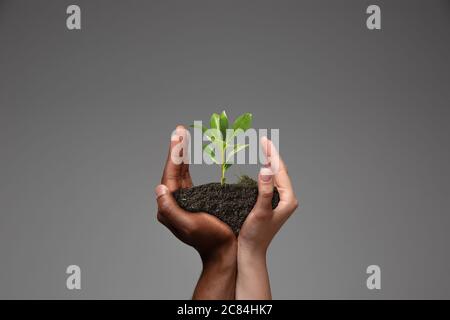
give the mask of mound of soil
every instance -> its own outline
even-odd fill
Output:
[[[254,206],[257,200],[258,190],[256,181],[249,179],[242,179],[238,184],[228,184],[212,183],[191,187],[193,188],[180,189],[174,192],[173,195],[180,207],[190,212],[205,212],[215,216],[230,226],[234,233],[238,234],[240,229],[246,218]],[[275,187],[272,202],[272,208],[276,207],[280,200],[278,192]]]

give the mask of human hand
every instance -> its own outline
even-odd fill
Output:
[[[182,126],[178,126],[171,140],[169,152],[160,185],[156,187],[155,191],[157,198],[158,210],[157,217],[158,221],[165,225],[178,239],[196,249],[200,255],[203,263],[203,271],[194,293],[194,298],[207,299],[222,299],[233,298],[235,285],[237,240],[231,229],[224,223],[212,215],[205,213],[190,213],[180,208],[171,193],[180,188],[192,187],[192,181],[189,171],[189,165],[183,162],[179,164],[175,163],[171,156],[172,152],[180,152],[179,156],[182,157],[183,148],[176,148],[182,143],[187,144],[188,135],[186,129]]]
[[[268,166],[261,168],[258,178],[258,196],[256,204],[246,219],[240,231],[238,239],[238,274],[236,288],[236,298],[241,299],[270,299],[271,295],[266,263],[266,251],[272,239],[282,226],[295,210],[298,206],[298,201],[294,193],[287,169],[278,152],[271,141],[264,137],[261,140],[261,146],[268,161]],[[274,185],[276,186],[280,196],[280,202],[276,208],[272,210],[272,201]]]
[[[244,246],[253,252],[264,255],[272,239],[281,227],[298,206],[298,201],[294,193],[287,169],[278,152],[271,141],[264,137],[261,140],[261,145],[264,153],[268,160],[268,166],[261,168],[258,178],[258,195],[257,202],[245,221],[239,234],[239,247]],[[274,186],[276,186],[280,196],[280,202],[276,208],[272,210],[272,201]]]

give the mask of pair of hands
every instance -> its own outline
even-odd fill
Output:
[[[178,126],[171,140],[169,152],[160,185],[155,188],[158,206],[157,219],[163,224],[181,241],[195,248],[199,253],[203,263],[203,270],[193,295],[193,299],[266,299],[271,298],[269,282],[265,258],[267,249],[272,239],[284,223],[295,210],[298,205],[285,165],[271,141],[264,136],[261,140],[261,146],[269,164],[262,168],[258,177],[258,195],[257,202],[245,221],[237,238],[227,225],[212,215],[205,213],[190,213],[180,208],[173,197],[172,192],[180,188],[187,188],[193,185],[189,170],[189,165],[184,163],[176,164],[172,161],[171,154],[178,144],[189,139],[186,130],[183,126]],[[280,195],[280,202],[276,208],[272,210],[272,199],[274,186],[276,186]]]

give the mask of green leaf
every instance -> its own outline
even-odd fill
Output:
[[[215,142],[215,141],[224,143],[222,139],[222,135],[219,129],[211,128],[212,129],[207,129],[204,133],[204,134],[207,138],[209,140],[213,142]]]
[[[245,132],[247,130],[251,127],[252,123],[252,114],[250,113],[244,113],[235,120],[233,124],[233,128],[234,130],[241,129]]]
[[[203,149],[211,158],[215,164],[221,164],[221,162],[223,162],[216,159],[222,159],[224,150],[224,142],[220,140],[216,140],[209,143],[207,143],[203,145]]]
[[[217,162],[220,164],[220,162],[226,162],[224,161],[225,143],[221,140],[217,139],[210,143],[216,146],[215,148],[214,148],[216,152],[215,153],[216,159],[220,159],[222,160]]]
[[[211,147],[211,144],[204,144],[203,146],[203,150],[211,159],[215,164],[219,164],[215,157],[215,153],[214,148]]]
[[[234,137],[238,135],[238,133],[243,133],[243,130],[241,129],[237,129],[239,130],[231,130],[233,131],[231,135],[227,137],[226,138],[226,143],[229,144],[232,140],[233,142]]]
[[[220,129],[222,136],[222,140],[225,140],[226,136],[226,130],[227,130],[229,126],[228,119],[227,115],[225,111],[221,111],[223,112],[220,115]]]
[[[216,113],[213,113],[210,120],[210,127],[211,129],[215,129],[220,130],[220,115]]]
[[[248,147],[249,145],[250,144],[240,145],[242,144],[238,144],[236,145],[235,145],[232,151],[228,154],[226,162],[228,162],[235,154],[244,149]]]
[[[232,165],[233,164],[226,163],[224,166],[225,171],[229,169]]]

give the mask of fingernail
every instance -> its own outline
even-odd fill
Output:
[[[168,191],[167,187],[164,185],[158,185],[155,189],[155,193],[157,198],[158,198],[163,195]]]
[[[262,181],[267,182],[271,181],[273,174],[272,170],[270,168],[264,167],[260,169],[260,173],[261,179]]]

